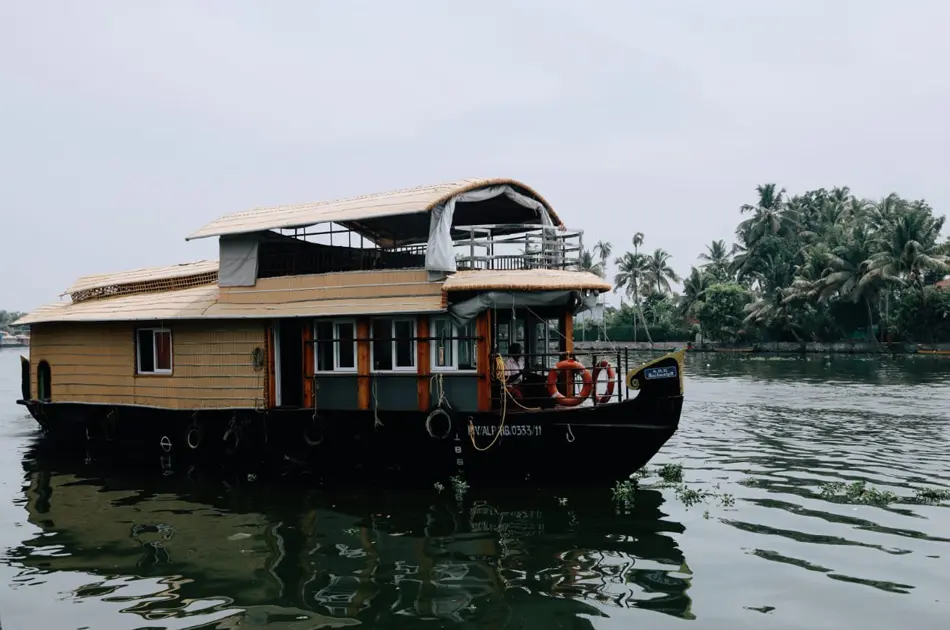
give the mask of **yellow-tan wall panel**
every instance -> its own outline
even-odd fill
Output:
[[[442,283],[428,281],[425,270],[405,269],[401,270],[378,270],[266,278],[259,278],[254,287],[220,287],[218,302],[236,304],[279,304],[309,301],[391,297],[440,296],[442,291]]]
[[[264,406],[266,370],[254,370],[252,354],[256,348],[265,349],[265,323],[261,321],[240,321],[176,322],[164,324],[172,333],[173,369],[172,375],[136,375],[135,370],[135,329],[140,326],[129,322],[38,324],[31,329],[31,393],[37,394],[37,368],[44,359],[51,365],[52,401],[110,404],[131,404],[181,409],[198,409]],[[141,327],[151,326],[142,322]]]

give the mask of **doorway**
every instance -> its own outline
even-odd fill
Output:
[[[31,398],[31,372],[29,359],[21,356],[21,392],[22,400],[29,401]]]
[[[276,407],[299,407],[303,406],[304,380],[304,374],[302,320],[298,319],[279,320],[274,328],[276,354],[275,358],[276,400]]]
[[[37,396],[40,401],[50,401],[52,394],[51,371],[49,363],[45,360],[39,361],[37,372],[37,380],[38,388]]]

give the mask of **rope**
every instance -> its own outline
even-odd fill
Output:
[[[443,375],[439,373],[433,375],[430,379],[430,388],[434,386],[438,393],[438,401],[436,405],[438,407],[442,407],[444,405],[450,409],[452,408],[450,403],[445,395]]]
[[[507,386],[507,377],[505,373],[505,364],[500,354],[496,354],[494,366],[494,376],[499,382],[504,393],[501,400],[501,416],[498,428],[492,441],[486,447],[481,447],[476,443],[475,436],[474,425],[471,419],[469,421],[469,434],[471,442],[474,448],[479,451],[486,451],[493,447],[502,435],[507,416],[507,403],[509,399],[524,410],[529,411],[537,411],[541,408],[532,408],[526,407],[518,402],[510,392]]]
[[[384,426],[378,415],[378,379],[376,374],[374,371],[372,383],[372,392],[374,403],[373,412],[374,410],[374,429],[378,429],[379,427]]]
[[[510,392],[507,386],[507,377],[503,358],[497,354],[494,367],[495,377],[501,385],[503,391],[510,400],[523,410],[530,411],[538,411],[542,409],[540,407],[532,408],[522,405]]]
[[[317,391],[318,387],[316,374],[313,377],[313,387],[312,385],[313,393],[313,412],[312,419],[315,423],[318,414],[317,409]]]

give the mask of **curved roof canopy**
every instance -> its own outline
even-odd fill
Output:
[[[321,223],[336,223],[380,243],[408,243],[425,241],[429,235],[429,211],[462,194],[495,186],[508,186],[516,193],[547,212],[552,221],[542,221],[538,211],[517,202],[507,195],[500,195],[480,202],[458,203],[452,226],[494,224],[537,224],[546,223],[561,226],[562,222],[545,199],[527,185],[512,179],[497,178],[493,179],[469,179],[446,183],[364,195],[345,199],[259,208],[233,213],[214,220],[188,236],[187,240],[216,236],[243,234],[270,230],[301,228]]]

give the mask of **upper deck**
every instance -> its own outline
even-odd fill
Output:
[[[445,311],[455,292],[461,300],[475,292],[500,290],[531,291],[571,290],[598,293],[611,286],[592,274],[575,270],[582,250],[582,231],[569,231],[547,201],[531,188],[512,179],[482,179],[419,187],[338,200],[251,209],[217,218],[188,236],[188,240],[213,237],[219,238],[219,260],[83,277],[67,290],[71,300],[43,307],[20,320],[24,325],[46,321],[101,321],[166,319],[287,317]]]
[[[248,286],[260,278],[380,269],[424,268],[433,280],[460,270],[570,269],[578,262],[582,246],[582,231],[568,231],[546,200],[528,186],[511,179],[471,180],[385,192],[338,200],[252,209],[218,218],[191,234],[188,239],[219,237],[221,269],[218,282],[222,286]]]

